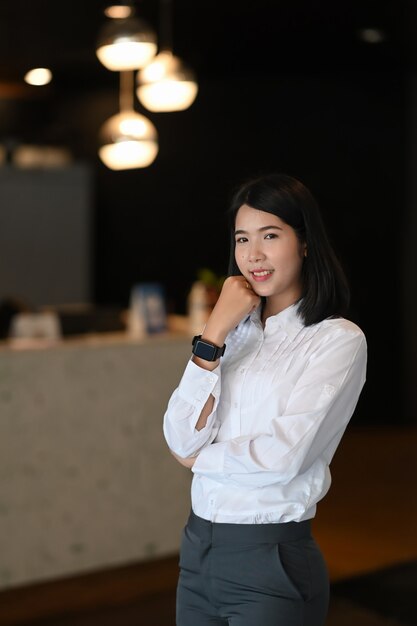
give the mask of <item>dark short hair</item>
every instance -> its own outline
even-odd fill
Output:
[[[234,192],[228,213],[230,219],[231,235],[231,243],[228,275],[236,275],[240,274],[235,258],[235,239],[234,235],[236,214],[242,205],[274,214],[294,229],[299,241],[307,245],[307,257],[304,258],[302,270],[302,292],[299,313],[305,325],[311,325],[330,317],[338,317],[346,315],[349,305],[350,295],[348,283],[344,272],[329,241],[318,205],[311,193],[302,182],[286,174],[276,173],[258,177],[245,182]]]

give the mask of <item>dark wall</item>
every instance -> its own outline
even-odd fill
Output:
[[[98,303],[127,304],[131,286],[138,281],[158,280],[165,286],[169,310],[184,314],[187,293],[199,267],[209,267],[221,275],[227,270],[228,238],[225,213],[233,187],[246,177],[274,170],[286,172],[300,178],[309,186],[321,206],[333,241],[349,276],[352,288],[351,318],[361,326],[367,335],[369,347],[368,381],[354,419],[358,421],[384,423],[407,421],[410,417],[403,403],[402,268],[401,250],[406,213],[406,155],[405,78],[397,72],[346,72],[338,74],[282,75],[202,81],[197,101],[188,111],[174,114],[147,114],[157,127],[160,137],[160,151],[155,163],[145,170],[110,172],[97,161],[96,180],[96,208],[95,297]],[[100,101],[104,119],[111,114],[112,101],[103,97]],[[91,110],[97,111],[97,103],[90,102]]]
[[[407,79],[407,138],[406,142],[407,163],[406,167],[407,175],[407,191],[406,214],[401,245],[403,264],[402,282],[403,292],[402,304],[403,314],[401,327],[402,335],[400,342],[404,347],[404,372],[406,415],[414,424],[417,420],[417,395],[416,391],[417,369],[417,179],[416,175],[417,169],[417,73],[409,72]],[[417,14],[417,7],[414,8]]]

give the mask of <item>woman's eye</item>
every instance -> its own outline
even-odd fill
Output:
[[[278,237],[278,235],[274,233],[269,233],[265,235],[265,239],[274,239]]]
[[[244,237],[240,237],[236,239],[236,243],[242,243],[247,242],[247,238]]]

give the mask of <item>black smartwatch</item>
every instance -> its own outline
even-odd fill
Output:
[[[192,343],[192,353],[196,356],[204,360],[209,361],[215,361],[223,355],[225,351],[226,345],[225,343],[221,348],[203,339],[201,339],[201,335],[198,335],[193,338]]]

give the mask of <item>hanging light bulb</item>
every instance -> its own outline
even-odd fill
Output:
[[[138,72],[137,79],[137,95],[141,103],[148,109],[155,112],[186,110],[194,101],[198,91],[198,87],[194,73],[178,57],[173,54],[172,0],[160,0],[160,37],[162,44],[161,51],[153,60]]]
[[[108,17],[114,19],[120,18],[118,19],[126,18],[132,15],[134,11],[131,1],[118,0],[116,1],[112,2],[104,8],[104,14]]]
[[[157,49],[156,34],[145,20],[137,18],[134,14],[134,7],[126,3],[127,8],[131,9],[130,14],[125,17],[111,19],[102,29],[97,40],[96,53],[99,60],[106,68],[112,71],[124,71],[135,70],[143,67],[155,56]]]
[[[47,84],[51,82],[52,78],[52,72],[47,68],[33,68],[26,73],[24,77],[25,82],[31,85],[38,86],[42,86]]]
[[[149,64],[138,73],[137,82],[138,80],[137,95],[140,101],[148,110],[156,112],[186,110],[194,101],[198,91],[198,86],[193,73],[184,63],[169,50],[163,50]]]
[[[111,117],[102,127],[100,133],[102,144],[99,149],[99,155],[104,164],[111,169],[119,170],[139,168],[149,166],[156,158],[158,151],[157,134],[154,126],[147,118],[135,112],[122,112]]]
[[[123,72],[120,76],[120,112],[107,120],[100,130],[100,138],[99,157],[108,168],[115,170],[121,170],[148,167],[155,159],[159,150],[157,132],[153,124],[144,116],[133,110],[133,72]]]

